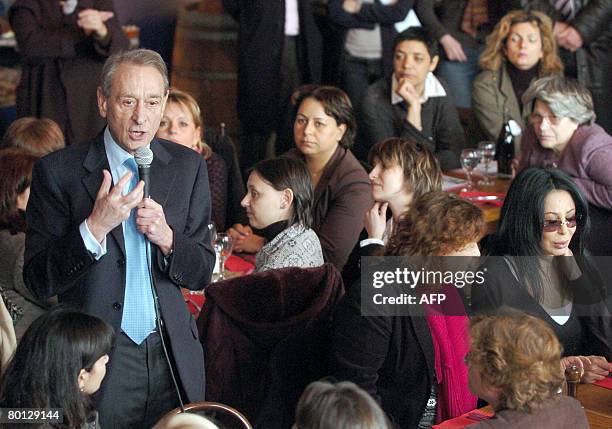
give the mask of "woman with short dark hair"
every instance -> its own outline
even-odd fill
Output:
[[[341,271],[363,228],[363,216],[373,203],[367,173],[348,148],[352,146],[356,128],[355,119],[349,98],[341,89],[328,86],[307,85],[297,89],[293,95],[293,101],[297,110],[294,125],[294,137],[296,148],[287,152],[285,156],[301,160],[305,163],[310,175],[314,195],[312,209],[313,222],[312,227],[320,241],[325,261],[332,263]],[[235,225],[229,232],[235,239],[237,248],[253,252],[258,251],[263,244],[263,240],[254,235],[248,226]]]
[[[63,423],[57,427],[66,428],[92,429],[98,427],[97,416],[88,397],[98,390],[106,372],[106,368],[114,339],[114,331],[110,326],[97,317],[70,310],[54,310],[38,318],[29,328],[19,344],[14,357],[4,374],[0,390],[0,406],[7,408],[32,408],[41,409],[60,408],[63,414]]]
[[[287,267],[316,267],[324,264],[320,243],[315,233],[310,227],[312,223],[312,190],[308,171],[301,161],[288,158],[275,158],[258,162],[253,168],[247,183],[247,193],[241,203],[246,210],[250,225],[262,236],[266,239],[266,244],[256,253],[256,272]]]
[[[612,360],[612,349],[610,345],[610,316],[605,304],[605,287],[600,275],[584,248],[584,240],[589,228],[589,215],[587,202],[577,186],[567,174],[557,169],[530,168],[521,172],[512,183],[505,199],[497,231],[493,240],[493,254],[501,257],[493,258],[486,262],[487,274],[484,285],[472,288],[472,309],[477,312],[492,311],[502,306],[517,308],[543,320],[551,326],[563,346],[565,356],[591,356],[585,363],[585,373],[582,382],[591,382],[605,377],[609,371],[607,360]]]
[[[392,137],[375,144],[369,152],[369,162],[373,167],[369,174],[372,195],[375,201],[371,209],[366,213],[364,223],[369,238],[360,242],[361,247],[374,243],[384,245],[392,232],[393,226],[409,208],[410,204],[424,194],[428,192],[441,190],[442,174],[438,161],[428,149],[415,140]],[[387,209],[391,210],[391,218],[387,221]]]

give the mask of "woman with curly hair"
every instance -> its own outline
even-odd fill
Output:
[[[336,311],[332,333],[332,375],[338,379],[353,381],[375,398],[396,426],[402,428],[429,428],[435,423],[458,416],[476,407],[476,398],[470,394],[467,384],[467,369],[462,360],[468,350],[467,319],[462,303],[458,300],[463,316],[447,316],[426,311],[426,316],[407,314],[397,305],[376,308],[376,315],[363,315],[361,297],[362,287],[350,287]],[[485,227],[482,211],[471,203],[444,192],[429,192],[413,202],[409,211],[400,219],[384,251],[384,255],[405,257],[424,256],[480,256],[477,241],[484,235]]]
[[[546,323],[537,318],[522,312],[506,308],[494,316],[478,316],[472,319],[470,324],[471,346],[470,352],[466,356],[466,363],[469,368],[469,386],[473,393],[491,404],[495,411],[494,417],[469,427],[476,429],[522,427],[537,427],[541,429],[588,429],[589,425],[584,411],[578,401],[573,398],[559,394],[564,378],[562,368],[560,364],[562,348],[554,332]]]
[[[480,58],[480,65],[483,70],[475,79],[472,92],[474,114],[481,130],[487,139],[496,140],[505,122],[512,119],[524,129],[524,115],[521,97],[532,81],[540,77],[562,74],[563,65],[558,55],[550,18],[540,12],[534,11],[528,13],[521,10],[516,10],[505,15],[495,27],[494,31],[488,36],[486,48]],[[521,146],[517,138],[516,154]]]

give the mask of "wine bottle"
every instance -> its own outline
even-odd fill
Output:
[[[517,122],[511,119],[506,121],[505,121],[497,140],[496,147],[496,159],[498,163],[498,176],[508,178],[512,177],[512,163],[515,156],[515,138],[521,134],[521,129]]]

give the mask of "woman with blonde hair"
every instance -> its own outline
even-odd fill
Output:
[[[164,113],[156,136],[193,149],[204,157],[207,165],[212,205],[211,218],[217,229],[223,230],[225,226],[226,210],[228,195],[228,173],[225,161],[219,154],[214,153],[210,146],[203,140],[203,124],[200,107],[194,98],[187,93],[176,89],[170,89]]]
[[[540,77],[561,74],[563,70],[563,65],[558,54],[550,18],[538,11],[527,12],[516,10],[505,15],[495,27],[494,31],[488,36],[486,48],[480,58],[480,65],[483,71],[476,77],[472,94],[474,114],[482,132],[489,139],[496,139],[506,121],[514,119],[523,130],[525,113],[521,101],[521,97],[532,81]],[[519,146],[514,150],[518,153]]]
[[[502,308],[494,315],[478,316],[472,319],[470,324],[471,346],[470,352],[466,355],[466,363],[469,368],[469,385],[472,392],[491,404],[495,411],[494,417],[470,427],[475,429],[494,428],[529,427],[564,429],[580,429],[589,427],[584,411],[578,401],[570,397],[559,394],[564,378],[561,363],[562,347],[553,331],[544,321],[520,311],[508,308]]]

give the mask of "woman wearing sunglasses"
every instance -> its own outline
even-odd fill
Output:
[[[529,125],[522,139],[522,148],[519,157],[519,171],[525,168],[554,166],[568,173],[592,205],[606,209],[612,210],[612,138],[603,128],[596,124],[592,97],[588,89],[575,80],[560,76],[554,76],[540,79],[532,83],[523,96],[523,103],[530,108]]]
[[[493,241],[494,257],[485,262],[486,274],[484,284],[472,287],[472,310],[489,312],[503,306],[513,307],[531,314],[546,322],[551,326],[564,348],[564,356],[578,357],[584,369],[583,382],[591,382],[604,378],[609,372],[608,361],[612,359],[612,351],[609,343],[611,324],[609,312],[605,305],[605,287],[601,277],[584,248],[584,239],[589,227],[588,206],[582,193],[567,174],[557,169],[530,168],[521,172],[511,185],[502,208],[498,228]]]

